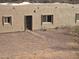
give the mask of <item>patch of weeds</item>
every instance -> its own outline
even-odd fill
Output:
[[[47,31],[47,29],[41,29],[41,31]]]
[[[72,46],[71,49],[74,50],[78,50],[79,48],[77,47]]]
[[[75,26],[71,28],[72,30],[71,31],[73,36],[75,37],[79,37],[79,26]]]
[[[60,28],[58,27],[53,28],[56,29],[56,30]]]
[[[43,29],[43,31],[48,31],[45,29]]]
[[[79,59],[79,52],[76,53],[76,54]]]
[[[74,32],[79,34],[79,26],[75,26],[73,29]]]
[[[73,40],[73,42],[75,42],[79,44],[79,40],[78,37],[74,37]]]

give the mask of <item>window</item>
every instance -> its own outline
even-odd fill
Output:
[[[42,17],[42,22],[52,22],[53,24],[53,15],[42,15],[41,19]]]
[[[79,14],[76,14],[75,17],[75,24],[78,19],[79,21]]]
[[[12,24],[12,20],[11,16],[2,16],[2,21],[3,25],[6,24]]]
[[[76,14],[75,18],[76,16],[76,20],[79,20],[79,14]]]

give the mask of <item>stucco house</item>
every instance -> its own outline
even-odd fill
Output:
[[[44,3],[46,4],[42,3],[35,3],[21,4],[22,3],[18,4],[7,3],[3,4],[0,4],[0,33],[10,32],[23,31],[28,30],[26,29],[32,30],[36,30],[45,29],[58,27],[67,26],[74,26],[79,25],[79,4],[75,4],[61,3]]]

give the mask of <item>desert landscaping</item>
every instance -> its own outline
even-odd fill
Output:
[[[70,28],[64,27],[66,28],[58,28],[45,30],[37,31],[33,31],[27,30],[24,32],[6,33],[4,33],[0,34],[0,59],[79,59],[79,38],[78,27]]]

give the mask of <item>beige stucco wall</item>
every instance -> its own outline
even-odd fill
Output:
[[[33,19],[32,20],[32,30],[38,30],[44,27],[47,28],[51,28],[65,26],[72,26],[79,25],[79,21],[77,21],[76,25],[75,22],[75,13],[79,13],[79,6],[78,8],[79,5],[77,4],[74,5],[70,4],[27,4],[29,5],[16,6],[8,5],[6,6],[0,5],[0,33],[5,32],[11,32],[20,31],[24,31],[24,16],[31,15],[32,15]],[[54,16],[53,19],[53,24],[51,23],[45,23],[41,25],[41,15],[53,15]],[[12,25],[10,25],[8,24],[3,26],[2,23],[2,16],[12,16]],[[34,12],[35,9],[36,12]]]
[[[23,25],[24,20],[23,19],[22,21],[23,17],[20,13],[15,10],[13,10],[13,7],[8,6],[10,7],[6,6],[1,6],[0,11],[0,30],[1,34],[3,32],[9,32],[22,31],[24,30],[24,25],[23,27],[24,23]],[[3,27],[2,20],[2,16],[12,16],[12,25],[8,24],[5,24]]]

